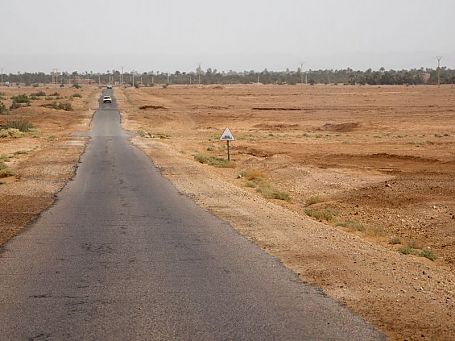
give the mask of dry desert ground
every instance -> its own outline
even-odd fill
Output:
[[[230,222],[235,229],[298,273],[302,280],[313,284],[381,329],[392,339],[403,340],[429,339],[455,340],[455,88],[451,86],[385,87],[362,86],[234,86],[178,86],[142,88],[115,88],[124,128],[136,133],[131,140],[148,155],[179,191],[219,217]],[[15,235],[55,201],[55,195],[75,173],[79,159],[89,138],[87,133],[100,91],[98,87],[68,88],[49,87],[31,88],[0,88],[1,100],[9,109],[12,96],[42,91],[47,94],[31,100],[31,105],[12,110],[0,116],[0,126],[12,121],[28,121],[35,127],[26,133],[10,131],[0,138],[0,244]],[[225,127],[231,128],[236,139],[232,144],[232,162],[226,162],[226,143],[218,140]],[[69,112],[51,105],[55,103],[71,103],[73,110]]]
[[[382,329],[393,339],[455,339],[455,88],[451,86],[382,86],[234,86],[180,86],[116,89],[124,127],[139,134],[132,141],[147,153],[179,190],[216,215],[230,222],[239,231],[299,274],[303,281],[314,284]],[[226,162],[226,143],[218,140],[225,127],[230,127],[236,139],[232,144],[232,162]]]
[[[92,116],[97,104],[98,89],[94,87],[85,87],[80,89],[70,88],[62,88],[55,86],[41,87],[0,87],[0,100],[9,111],[0,115],[0,245],[15,235],[25,226],[31,222],[44,210],[54,202],[56,194],[74,174],[81,154],[85,147],[88,137],[87,133]],[[11,109],[12,97],[24,94],[32,98],[29,105],[23,103],[21,108]],[[31,130],[23,132],[14,129],[3,129],[8,124],[14,123],[31,124]],[[61,104],[70,103],[72,110],[66,111],[57,106]]]

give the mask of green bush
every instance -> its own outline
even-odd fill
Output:
[[[337,214],[337,213],[334,209],[330,208],[327,208],[323,209],[305,209],[305,214],[318,220],[320,220],[331,221]]]
[[[437,257],[433,252],[431,249],[427,248],[425,249],[423,249],[419,254],[420,257],[424,257],[432,261],[434,261],[438,258]]]
[[[0,115],[4,114],[8,114],[6,113],[8,112],[6,107],[3,102],[0,101]]]
[[[206,155],[202,154],[196,154],[194,157],[195,160],[201,163],[211,165],[216,167],[225,168],[233,168],[234,166],[235,165],[231,162],[221,158]]]
[[[74,84],[73,87],[74,88],[79,89],[82,87],[78,84]]]
[[[8,129],[12,128],[13,129],[17,129],[21,132],[28,132],[35,127],[33,125],[31,122],[24,120],[12,120],[14,121],[9,121],[5,123],[5,124],[2,128]]]
[[[31,96],[38,97],[42,97],[46,96],[46,93],[43,91],[37,91],[39,92],[31,93]]]
[[[82,95],[78,93],[76,93],[71,96],[74,98],[82,98]]]
[[[72,111],[73,111],[73,109],[71,103],[56,102],[52,102],[52,103],[43,104],[42,107],[49,108],[57,110]]]
[[[343,227],[358,231],[363,231],[365,230],[365,226],[359,222],[351,220],[349,220],[347,221],[339,222],[335,225],[338,226]]]
[[[256,190],[257,192],[262,194],[262,196],[268,199],[274,199],[286,201],[290,201],[290,196],[287,192],[279,191],[276,189],[271,185],[267,183],[263,183],[259,185]]]
[[[11,98],[13,102],[20,104],[30,104],[30,100],[28,96],[26,94],[22,94],[20,95],[12,96]]]
[[[398,251],[403,254],[406,255],[412,254],[414,253],[414,249],[411,246],[407,245],[409,246],[404,246],[399,249]]]

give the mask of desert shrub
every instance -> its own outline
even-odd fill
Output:
[[[410,246],[409,245],[401,247],[398,251],[402,254],[407,255],[412,254],[414,253],[414,249]]]
[[[73,111],[73,109],[71,103],[56,102],[52,102],[52,103],[43,104],[42,107],[49,108],[57,110],[72,111]]]
[[[82,95],[80,93],[76,93],[71,96],[74,98],[82,98]]]
[[[257,186],[256,190],[257,192],[262,194],[262,196],[268,199],[275,199],[279,200],[290,201],[290,196],[288,193],[275,189],[271,184],[267,183],[263,183]]]
[[[359,222],[353,220],[349,220],[347,221],[339,222],[335,225],[338,226],[348,228],[357,231],[363,231],[365,230],[365,226]]]
[[[291,200],[290,196],[287,192],[281,191],[277,189],[268,182],[267,177],[264,173],[259,170],[255,169],[250,169],[246,170],[243,170],[239,173],[238,178],[243,178],[247,180],[244,186],[251,188],[256,188],[256,191],[264,197],[268,199],[274,199],[287,201]]]
[[[39,92],[31,93],[31,96],[38,97],[42,97],[46,96],[46,93],[43,91],[37,91]]]
[[[73,109],[71,103],[59,103],[58,107],[60,110],[69,111],[73,111]]]
[[[257,186],[256,182],[252,181],[247,181],[245,184],[246,187],[252,188],[256,188]]]
[[[222,158],[207,155],[199,153],[199,154],[194,155],[194,159],[199,162],[205,164],[211,165],[216,167],[225,168],[233,168],[234,164],[231,162]]]
[[[432,261],[434,261],[438,258],[437,257],[430,248],[426,248],[422,250],[421,251],[419,254],[420,257],[424,257]]]
[[[71,87],[78,89],[79,89],[82,87],[78,84],[73,84],[73,86]]]
[[[0,115],[8,114],[6,113],[8,112],[6,107],[3,102],[0,101]]]
[[[35,127],[33,125],[31,122],[24,120],[11,120],[13,121],[9,121],[4,124],[3,128],[8,129],[16,129],[20,131],[21,132],[28,132]]]
[[[49,96],[52,96],[57,97],[61,95],[57,92],[56,92],[49,94]]]
[[[20,104],[29,104],[30,102],[30,101],[29,97],[25,94],[21,94],[21,95],[12,96],[11,98],[13,102]]]
[[[267,177],[266,176],[264,173],[259,170],[255,169],[248,169],[246,170],[242,170],[239,175],[239,178],[244,178],[248,180],[249,181],[253,181],[258,182],[265,181]]]
[[[331,221],[337,214],[337,213],[334,209],[330,208],[326,208],[322,209],[305,209],[305,214],[318,220],[320,220]]]

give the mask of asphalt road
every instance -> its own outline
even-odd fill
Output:
[[[101,104],[95,115],[91,134],[92,138],[82,159],[75,178],[59,193],[57,203],[42,215],[34,224],[4,246],[0,255],[0,340],[293,340],[375,340],[385,338],[361,319],[314,288],[303,283],[280,263],[234,231],[231,227],[198,207],[168,183],[145,155],[129,143],[127,134],[121,130],[115,104]]]

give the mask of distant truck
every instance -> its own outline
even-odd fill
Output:
[[[112,89],[114,87],[110,84],[109,84],[105,87],[108,89]]]
[[[103,103],[112,103],[112,98],[109,96],[104,96],[103,99]]]

